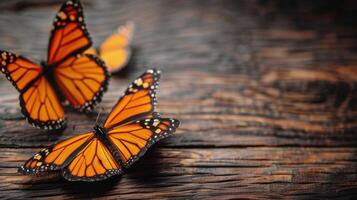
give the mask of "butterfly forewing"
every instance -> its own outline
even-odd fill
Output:
[[[154,107],[156,103],[156,90],[158,86],[158,82],[160,77],[160,72],[154,69],[150,69],[134,81],[125,92],[124,96],[119,100],[112,110],[105,122],[104,127],[109,129],[114,126],[117,126],[121,124],[139,119],[151,114],[154,110]]]
[[[61,62],[67,58],[83,52],[92,45],[92,42],[88,32],[84,21],[83,10],[81,4],[78,0],[70,0],[65,2],[56,16],[54,21],[53,28],[50,39],[48,50],[48,57],[47,59],[48,65],[54,65]]]
[[[17,90],[21,92],[21,91],[25,90],[28,85],[41,75],[42,71],[42,67],[32,62],[27,59],[20,56],[18,56],[11,52],[4,51],[0,51],[0,66],[1,70],[6,76],[13,84]]]
[[[90,133],[81,134],[67,139],[57,143],[47,148],[43,149],[28,160],[27,160],[23,166],[19,168],[19,171],[24,174],[36,174],[40,172],[54,170],[58,170],[65,166],[68,159],[72,159],[73,154],[82,150],[84,144],[85,145],[93,138],[94,134],[93,132],[88,132]]]

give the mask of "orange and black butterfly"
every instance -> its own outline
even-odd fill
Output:
[[[108,71],[114,73],[118,72],[124,68],[128,63],[130,59],[132,51],[131,44],[135,28],[134,22],[128,22],[127,24],[119,27],[116,32],[107,37],[104,41],[99,47],[98,51],[94,48],[88,49],[85,53],[96,55],[98,54],[103,59],[106,64]]]
[[[154,107],[156,103],[156,91],[160,74],[158,70],[149,70],[134,81],[125,92],[125,93],[115,105],[102,126],[95,126],[93,131],[78,135],[59,142],[47,148],[43,149],[28,160],[18,170],[23,174],[39,174],[50,171],[61,170],[63,177],[71,181],[93,181],[102,180],[117,174],[121,174],[123,169],[127,168],[140,157],[143,155],[150,146],[159,140],[173,134],[179,125],[179,121],[175,119],[161,118],[158,114],[154,112]]]
[[[80,111],[89,111],[100,101],[104,91],[106,90],[109,78],[109,74],[103,61],[96,56],[82,53],[92,45],[91,39],[85,25],[82,6],[78,0],[68,0],[63,5],[55,17],[48,47],[47,62],[43,62],[39,65],[22,56],[18,56],[13,53],[5,51],[0,51],[0,67],[2,71],[20,93],[20,103],[22,112],[30,123],[36,127],[47,129],[61,129],[65,127],[66,123],[64,114],[64,110],[61,103],[66,100],[74,108]]]

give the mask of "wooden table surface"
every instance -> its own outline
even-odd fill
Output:
[[[118,26],[131,19],[137,26],[134,42],[134,57],[128,69],[111,79],[109,89],[99,107],[104,107],[107,113],[130,82],[147,68],[155,67],[162,70],[162,79],[158,95],[158,111],[166,116],[178,118],[182,123],[176,134],[156,145],[122,177],[118,176],[107,181],[95,183],[73,183],[54,177],[35,179],[17,174],[17,167],[41,148],[62,139],[92,129],[97,114],[87,116],[68,110],[69,127],[62,133],[50,133],[30,127],[19,112],[18,93],[2,75],[0,82],[0,198],[65,199],[91,198],[135,199],[160,198],[180,199],[289,198],[331,198],[335,197],[352,198],[357,192],[357,54],[356,3],[349,1],[232,1],[228,0],[207,1],[199,0],[185,1],[163,0],[147,1],[83,0],[88,28],[97,45]],[[0,47],[40,60],[45,58],[48,39],[48,31],[60,3],[54,0],[15,0],[0,2]]]

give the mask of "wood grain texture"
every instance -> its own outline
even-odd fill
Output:
[[[15,199],[33,198],[54,199],[103,198],[122,199],[166,198],[175,199],[224,199],[247,198],[259,199],[274,198],[302,199],[321,198],[354,198],[357,194],[357,74],[356,21],[352,20],[356,12],[356,3],[352,1],[325,1],[303,2],[290,0],[286,1],[203,1],[199,0],[187,1],[162,0],[148,1],[83,0],[88,27],[97,45],[117,27],[129,20],[134,21],[137,26],[134,42],[134,56],[129,68],[119,75],[112,76],[109,89],[99,107],[104,107],[107,114],[132,79],[151,66],[162,70],[163,74],[158,95],[158,111],[166,116],[178,118],[182,123],[176,134],[154,146],[145,156],[122,176],[95,184],[79,183],[70,183],[52,174],[47,177],[31,178],[17,174],[17,167],[39,149],[56,141],[92,129],[97,114],[83,115],[67,109],[69,126],[63,133],[49,133],[30,127],[21,115],[17,101],[18,94],[4,77],[0,78],[0,192],[0,198]],[[8,49],[39,60],[45,57],[51,20],[60,4],[51,0],[16,0],[0,2],[0,48]]]

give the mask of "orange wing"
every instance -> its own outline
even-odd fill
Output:
[[[154,107],[156,103],[156,90],[158,86],[158,81],[160,77],[160,71],[154,69],[150,69],[142,75],[135,80],[129,87],[126,91],[124,95],[113,108],[111,112],[105,122],[104,127],[109,129],[114,126],[116,126],[132,121],[145,117],[149,115],[154,111]]]
[[[176,119],[160,118],[151,118],[142,120],[116,127],[108,132],[108,136],[116,148],[120,153],[123,164],[126,167],[130,167],[129,166],[143,155],[150,146],[159,140],[168,136],[174,133],[180,122]]]
[[[85,52],[84,50],[83,54],[98,55],[96,48],[92,47],[88,48]]]
[[[131,47],[130,47],[135,27],[132,22],[129,22],[125,25],[119,27],[117,31],[107,38],[101,45],[99,49],[99,53],[101,58],[103,59],[107,66],[109,71],[113,73],[120,71],[124,67],[126,66],[130,58],[131,54]]]
[[[78,0],[69,0],[64,3],[59,12],[58,12],[54,21],[53,28],[50,39],[48,50],[48,65],[55,65],[70,57],[83,52],[93,44],[91,40],[84,21],[83,10],[81,5]]]
[[[58,170],[67,165],[68,161],[72,159],[74,155],[84,148],[85,145],[89,143],[90,139],[94,137],[94,133],[92,132],[87,133],[72,137],[57,143],[47,148],[45,148],[25,162],[25,164],[19,168],[19,172],[25,174],[37,174],[41,172],[53,170]]]
[[[104,63],[97,57],[93,55],[76,55],[78,56],[71,57],[67,59],[54,68],[54,75],[56,82],[60,89],[63,94],[73,107],[81,111],[90,111],[97,102],[100,102],[103,93],[107,88],[109,78],[109,74],[106,68]]]
[[[73,159],[68,165],[64,168],[63,173],[64,178],[71,181],[95,181],[102,180],[117,174],[121,174],[121,166],[108,148],[104,143],[97,138],[93,138]]]
[[[10,52],[4,51],[0,51],[0,66],[1,70],[12,83],[15,87],[20,92],[24,90],[42,73],[42,67],[41,67],[26,59],[20,56],[18,56]]]

